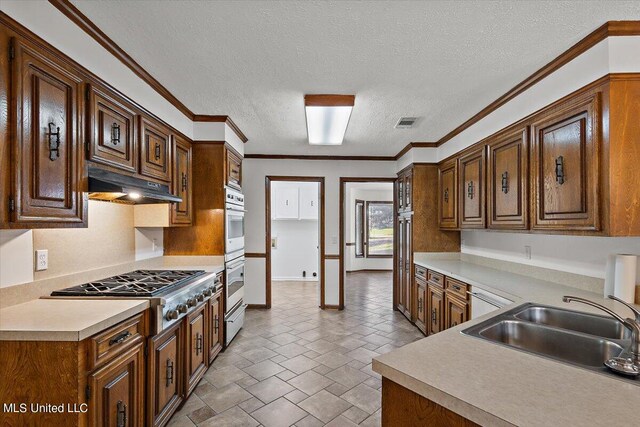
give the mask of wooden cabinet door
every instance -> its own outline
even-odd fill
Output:
[[[223,341],[222,340],[223,315],[221,299],[222,294],[219,293],[210,298],[207,306],[208,312],[207,316],[208,316],[209,333],[208,346],[209,351],[208,354],[208,364],[210,365],[221,350]]]
[[[241,166],[242,158],[234,152],[228,149],[225,149],[226,153],[226,175],[225,177],[226,185],[233,187],[237,189],[241,189],[242,171]]]
[[[90,412],[93,418],[92,425],[115,427],[144,426],[143,416],[144,396],[144,356],[143,343],[139,343],[130,350],[90,375],[88,380],[91,396],[90,401],[91,407]]]
[[[190,142],[178,136],[174,136],[173,154],[174,163],[173,182],[173,190],[174,194],[182,199],[182,202],[172,204],[171,215],[171,221],[172,225],[191,225],[193,217],[192,184],[192,150]]]
[[[532,229],[585,230],[600,230],[599,205],[599,127],[600,117],[599,94],[593,94],[587,97],[572,102],[549,113],[543,112],[532,125],[532,196],[533,202]]]
[[[140,143],[141,147],[140,174],[152,178],[167,182],[171,181],[171,152],[170,131],[163,126],[143,116],[140,120],[140,129],[141,134]]]
[[[485,151],[483,146],[482,148],[473,151],[460,158],[459,163],[459,172],[460,176],[459,191],[460,223],[460,228],[485,228]]]
[[[137,172],[138,160],[137,128],[136,113],[132,106],[119,98],[110,94],[94,86],[88,88],[89,98],[88,106],[89,110],[87,131],[90,136],[88,143],[88,160],[98,163],[107,165],[130,172]]]
[[[424,333],[426,333],[426,316],[427,308],[426,310],[427,303],[426,298],[427,294],[426,289],[426,284],[421,282],[416,279],[416,322],[416,326]]]
[[[410,169],[405,175],[404,180],[404,207],[406,211],[412,211],[412,196],[413,178],[413,174]]]
[[[206,336],[208,329],[206,326],[206,304],[202,304],[199,308],[186,317],[186,349],[185,372],[185,397],[190,394],[206,371],[208,359],[208,352],[206,351],[208,343]]]
[[[527,128],[521,128],[500,137],[489,145],[488,152],[488,204],[487,208],[488,220],[488,227],[495,229],[528,229],[528,190],[527,186],[528,180],[528,160]]]
[[[9,203],[12,214],[12,222],[37,225],[45,225],[52,228],[58,226],[86,226],[86,202],[83,192],[84,183],[83,136],[81,115],[84,110],[84,86],[82,77],[76,70],[26,42],[13,38],[12,43],[15,55],[12,61],[12,97],[14,117],[13,174],[14,192]]]
[[[182,401],[183,359],[183,322],[179,322],[169,329],[157,336],[149,339],[148,384],[148,404],[147,411],[148,425],[156,426],[165,425]]]
[[[404,312],[407,305],[405,298],[404,286],[405,282],[404,275],[405,277],[405,237],[406,235],[405,230],[406,220],[402,217],[398,217],[398,228],[397,235],[398,235],[397,244],[397,307],[399,311]]]
[[[444,303],[443,290],[437,287],[430,285],[428,285],[426,290],[427,294],[428,311],[427,326],[427,334],[429,335],[437,333],[442,330],[443,320]]]
[[[457,159],[453,159],[439,165],[439,178],[438,194],[439,227],[445,229],[454,229],[458,228],[457,195]]]
[[[398,206],[398,210],[400,211],[404,211],[405,207],[404,200],[405,195],[404,191],[405,185],[405,180],[403,175],[399,175],[399,176],[396,182],[397,200]]]
[[[463,301],[456,297],[446,292],[445,295],[445,329],[453,327],[465,322],[468,320],[468,305],[466,301]]]
[[[403,277],[405,282],[403,286],[404,296],[404,300],[406,301],[405,312],[406,316],[411,319],[412,306],[412,291],[413,287],[412,283],[413,279],[413,275],[411,271],[412,265],[412,223],[413,225],[412,217],[407,217],[405,220],[405,237],[404,242],[405,252],[404,256],[405,260]]]

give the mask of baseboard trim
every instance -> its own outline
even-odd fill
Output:
[[[246,308],[249,309],[268,309],[267,305],[265,304],[248,304]]]

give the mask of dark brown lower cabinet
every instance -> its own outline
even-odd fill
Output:
[[[415,324],[423,333],[427,334],[427,327],[426,323],[427,315],[427,287],[426,283],[416,278],[416,317]]]
[[[469,318],[469,306],[468,302],[453,294],[446,290],[445,295],[445,328],[450,328],[466,322]]]
[[[444,292],[442,288],[431,284],[428,284],[426,291],[427,295],[428,308],[427,315],[427,334],[429,335],[437,333],[443,330],[444,312]]]
[[[208,319],[207,321],[209,329],[208,338],[209,336],[208,345],[208,365],[212,364],[214,359],[222,349],[223,345],[223,320],[224,312],[221,299],[222,297],[222,292],[219,292],[211,297],[207,305],[207,315]]]
[[[119,427],[140,426],[144,425],[144,362],[144,343],[139,343],[89,376],[88,383],[94,395],[91,400],[90,412],[92,416],[92,425],[99,426],[115,426]]]
[[[182,368],[183,340],[183,321],[177,324],[149,340],[148,381],[148,425],[155,426],[164,426],[183,400],[182,389],[183,372]]]
[[[208,341],[207,335],[208,329],[206,325],[207,311],[207,303],[202,303],[200,307],[187,316],[185,326],[186,330],[185,337],[186,353],[185,368],[185,382],[184,393],[186,397],[192,392],[206,371],[208,364],[208,352],[206,352]]]

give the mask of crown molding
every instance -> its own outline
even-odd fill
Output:
[[[229,116],[225,115],[209,115],[195,114],[192,119],[195,122],[222,122],[228,125],[234,132],[243,143],[247,143],[248,139],[245,135],[233,121]]]

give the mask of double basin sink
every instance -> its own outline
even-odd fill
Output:
[[[461,333],[520,350],[612,376],[640,385],[640,377],[627,377],[618,375],[608,370],[604,365],[605,361],[615,357],[624,356],[631,343],[629,330],[613,318],[581,312],[536,304],[526,303],[462,331]]]

